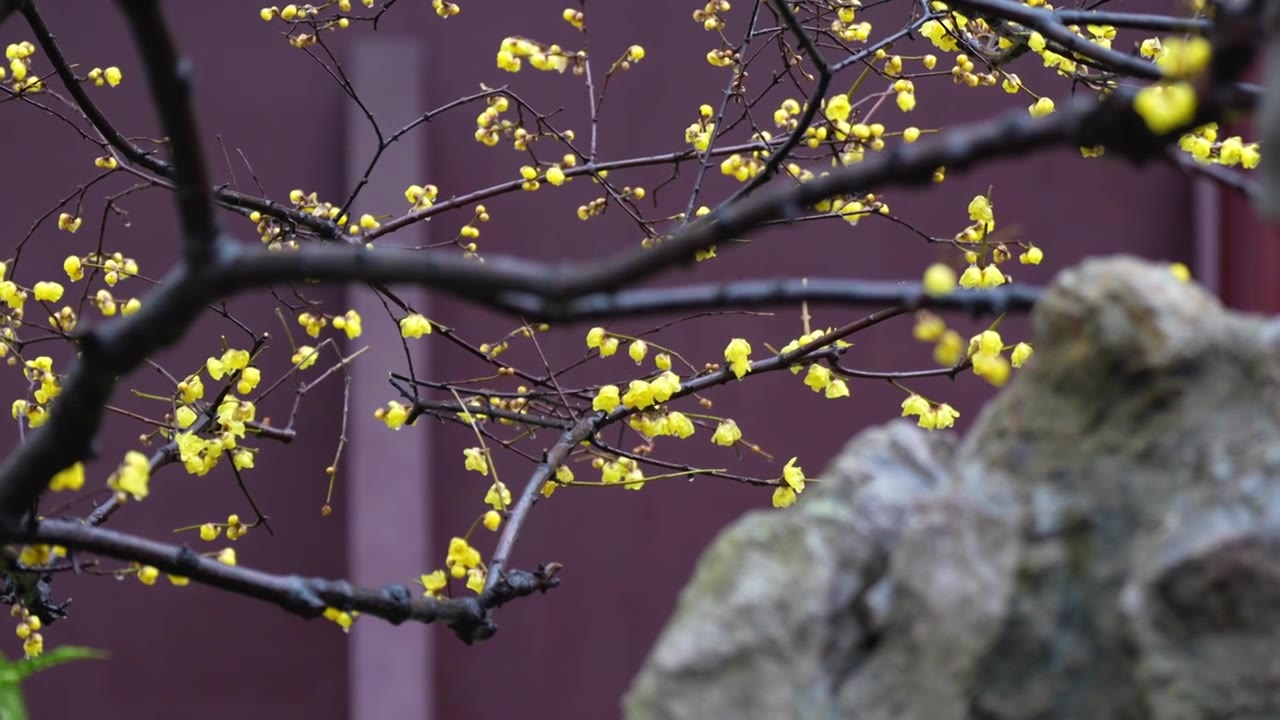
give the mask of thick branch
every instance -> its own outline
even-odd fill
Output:
[[[509,513],[489,565],[486,585],[482,598],[497,590],[505,582],[509,582],[510,571],[505,570],[514,546],[529,512],[537,501],[541,488],[554,474],[557,467],[565,461],[571,451],[595,432],[607,417],[607,413],[593,412],[583,418],[563,434],[553,447],[545,453],[543,460],[535,469]]]
[[[179,58],[171,33],[165,23],[157,0],[119,0],[119,6],[128,20],[148,77],[153,102],[158,112],[173,155],[173,175],[183,233],[184,260],[191,265],[198,266],[211,260],[213,245],[218,236],[218,227],[198,131],[191,101],[191,66],[188,60]]]
[[[952,4],[958,8],[968,9],[974,12],[1013,21],[1039,32],[1048,39],[1081,56],[1105,65],[1106,69],[1127,74],[1142,79],[1155,80],[1163,78],[1164,74],[1160,68],[1144,60],[1101,46],[1071,32],[1060,17],[1055,16],[1054,12],[1030,7],[1011,0],[955,0]]]
[[[1204,33],[1213,25],[1210,21],[1200,18],[1153,14],[1116,12],[1076,9],[1058,9],[1053,12],[1059,22],[1065,25],[1088,24],[1171,33]]]
[[[273,604],[308,620],[318,617],[329,607],[371,615],[398,624],[408,621],[424,623],[442,622],[452,628],[465,642],[486,639],[496,631],[487,611],[517,598],[548,590],[558,584],[552,573],[543,572],[508,571],[501,582],[495,582],[480,596],[439,600],[414,596],[405,585],[392,585],[382,588],[358,588],[346,582],[289,575],[277,575],[243,567],[225,565],[212,558],[201,556],[188,547],[166,544],[102,528],[94,528],[70,521],[44,520],[17,540],[59,545],[125,561],[134,561],[217,588]]]

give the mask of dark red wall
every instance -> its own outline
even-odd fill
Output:
[[[422,679],[440,718],[482,718],[552,707],[560,718],[609,717],[668,614],[699,552],[721,527],[746,510],[769,506],[768,492],[705,480],[655,483],[640,493],[588,490],[561,493],[538,507],[516,552],[516,564],[564,563],[562,588],[502,609],[496,638],[469,649],[438,628],[435,633],[437,677]],[[49,644],[80,643],[111,649],[113,661],[55,670],[30,683],[36,717],[75,717],[109,708],[108,716],[216,718],[229,711],[304,717],[343,717],[347,704],[345,638],[327,623],[305,624],[274,609],[197,588],[141,587],[134,581],[67,577],[58,586],[75,597],[71,618],[46,632]],[[1011,268],[1020,282],[1039,282],[1086,255],[1121,252],[1188,261],[1192,242],[1187,183],[1165,168],[1136,169],[1063,151],[989,165],[925,192],[884,192],[895,213],[936,235],[954,234],[967,224],[967,201],[993,184],[999,223],[1020,230],[1047,253],[1044,268]],[[294,186],[341,194],[344,98],[323,72],[256,18],[257,3],[170,3],[180,41],[195,63],[200,120],[221,182],[228,179],[215,136],[246,153],[269,191],[281,198]],[[682,148],[684,131],[703,102],[717,104],[727,74],[702,60],[712,38],[689,18],[689,2],[614,2],[589,7],[592,50],[609,58],[636,42],[648,48],[646,60],[613,81],[601,122],[601,155],[610,159]],[[575,78],[525,71],[513,77],[494,68],[493,58],[502,37],[515,33],[576,46],[576,38],[552,4],[462,2],[463,14],[444,22],[424,3],[400,3],[379,32],[420,37],[429,59],[424,68],[388,68],[385,83],[423,83],[433,106],[475,90],[480,82],[511,87],[544,111],[565,108],[554,120],[586,137],[585,92]],[[851,400],[827,401],[810,393],[797,378],[783,373],[716,391],[714,412],[736,417],[745,432],[780,458],[772,465],[710,445],[704,433],[666,453],[693,462],[771,476],[793,454],[812,476],[859,429],[895,416],[902,393],[883,383],[853,382]],[[246,565],[339,577],[345,572],[341,510],[328,520],[315,513],[337,424],[338,385],[309,396],[299,442],[289,448],[267,447],[250,479],[254,493],[272,515],[276,537],[257,531],[237,546]],[[939,254],[909,232],[873,217],[852,230],[837,223],[768,230],[698,272],[675,272],[661,282],[779,275],[914,278]],[[617,213],[584,224],[574,216],[574,207],[595,196],[595,187],[581,179],[566,186],[491,200],[481,250],[546,258],[594,256],[636,245],[640,237]],[[23,234],[34,216],[91,174],[95,148],[27,106],[0,106],[0,139],[8,165],[29,171],[0,173],[0,235]],[[116,91],[94,91],[107,113],[131,134],[155,133],[136,58],[111,5],[83,0],[47,6],[49,21],[76,62],[123,67],[127,83]],[[514,177],[524,158],[506,147],[488,149],[471,140],[475,112],[465,110],[426,127],[430,180],[447,196]],[[242,508],[233,480],[225,470],[198,480],[171,468],[156,479],[153,497],[120,513],[118,527],[168,538],[173,526],[217,518],[209,509]],[[435,537],[404,527],[405,542],[443,545],[481,510],[486,481],[462,469],[461,449],[475,443],[468,431],[428,422],[403,434],[434,433]],[[769,317],[728,316],[688,322],[658,340],[699,361],[717,361],[729,337],[780,346],[801,332],[798,309],[781,309]],[[920,109],[906,117],[890,106],[880,117],[891,129],[977,119],[1014,102],[997,89],[961,92],[942,79],[919,87]],[[171,198],[157,191],[131,204],[132,231],[110,230],[109,245],[127,248],[155,276],[173,257]],[[846,363],[861,369],[929,368],[929,348],[911,342],[909,319],[858,336]],[[22,263],[56,270],[63,255],[91,247],[97,211],[76,236],[41,229]],[[431,312],[476,342],[504,335],[513,323],[437,297]],[[990,391],[978,380],[919,382],[918,389],[952,402],[970,423]],[[553,366],[581,357],[586,326],[558,328],[541,339]],[[165,361],[184,368],[212,353],[210,337],[230,330],[210,320]],[[441,378],[474,377],[481,367],[438,342],[431,360]],[[140,429],[118,421],[103,440],[99,478]],[[263,298],[243,298],[236,305],[273,333],[278,326]],[[627,375],[631,362],[619,355],[574,382]],[[839,325],[864,312],[816,307],[816,325]],[[614,175],[622,183],[652,186],[669,173],[664,169]],[[360,211],[399,212],[402,198],[364,198]],[[398,371],[402,354],[393,346],[364,359]],[[682,210],[688,174],[658,197]],[[732,187],[713,170],[704,198],[717,201]],[[518,489],[524,464],[502,457],[502,477]],[[0,27],[0,45],[28,37],[20,20]],[[451,235],[469,211],[437,218],[437,235]],[[739,2],[728,16],[731,31],[741,31],[749,3]],[[124,386],[160,387],[157,374],[144,370]],[[662,319],[617,325],[622,332],[641,331]],[[1047,79],[1037,89],[1062,98],[1061,84]],[[1023,320],[1005,323],[1006,337],[1020,338]],[[867,19],[895,26],[900,17],[867,13]],[[354,422],[371,422],[372,407],[357,407]],[[365,473],[395,473],[395,467],[369,467]],[[512,354],[537,364],[526,347]],[[8,424],[3,445],[17,441]],[[15,638],[3,652],[21,652]],[[981,326],[959,319],[964,332]]]

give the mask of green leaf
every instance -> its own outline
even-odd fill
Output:
[[[77,646],[58,646],[34,658],[26,659],[12,663],[5,669],[14,673],[18,682],[35,673],[58,665],[77,660],[88,659],[104,659],[108,656],[106,652],[92,648]]]
[[[28,717],[20,685],[16,684],[5,684],[0,686],[0,720],[27,720]]]

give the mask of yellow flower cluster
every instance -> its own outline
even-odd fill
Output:
[[[704,7],[693,12],[693,19],[702,25],[705,30],[719,32],[724,30],[726,24],[720,14],[727,12],[731,9],[731,4],[726,0],[709,0]]]
[[[105,69],[95,67],[87,74],[87,79],[95,85],[100,87],[105,84],[114,87],[118,86],[122,80],[122,72],[118,67],[112,66]]]
[[[994,330],[986,330],[970,339],[968,354],[972,363],[974,374],[982,377],[995,386],[1001,386],[1006,383],[1010,374],[1011,362],[1002,355],[1005,348],[1001,336]],[[1019,364],[1030,356],[1030,346],[1022,342],[1021,347]]]
[[[842,0],[836,12],[836,16],[830,26],[830,31],[846,43],[865,42],[869,37],[872,30],[872,24],[866,21],[856,22],[856,9],[862,6],[858,0]]]
[[[502,113],[509,109],[510,101],[503,94],[486,98],[487,108],[477,116],[476,121],[477,126],[474,137],[478,141],[490,147],[496,146],[503,136],[510,136],[518,129],[524,134],[523,128],[519,128],[513,121],[500,117]],[[522,135],[516,149],[520,150],[527,146]]]
[[[622,485],[628,489],[635,491],[641,490],[645,483],[645,477],[637,462],[631,458],[624,457],[613,460],[606,460],[597,457],[593,462],[593,466],[601,470],[602,476],[601,483],[605,485]]]
[[[913,337],[918,341],[935,344],[933,355],[935,362],[944,367],[953,367],[962,359],[965,346],[963,338],[954,330],[948,328],[942,318],[927,311],[919,311],[916,315],[916,320],[913,330]]]
[[[497,67],[510,72],[518,72],[522,67],[525,58],[534,69],[561,73],[572,67],[574,74],[581,74],[587,54],[583,51],[573,52],[564,50],[559,44],[553,44],[545,46],[540,43],[520,37],[507,37],[502,41],[497,56]]]
[[[585,19],[583,11],[570,8],[565,8],[562,12],[562,19],[567,22],[576,29],[583,30],[585,23]]]
[[[6,80],[6,74],[11,76],[10,83],[14,92],[38,92],[44,89],[43,84],[37,74],[31,72],[32,60],[35,53],[35,47],[30,41],[23,41],[18,43],[12,43],[6,46],[5,57],[9,64],[7,74],[4,67],[0,65],[0,81]]]
[[[816,363],[809,366],[803,383],[815,392],[823,392],[828,399],[834,399],[844,397],[849,397],[850,394],[845,379],[833,376],[832,372],[828,367]]]
[[[793,457],[785,465],[782,472],[780,485],[774,492],[772,498],[773,507],[786,508],[794,504],[798,495],[804,491],[806,480],[802,468],[794,464],[798,458]]]
[[[655,437],[670,436],[682,439],[686,439],[695,433],[695,427],[691,419],[683,413],[677,410],[662,414],[641,413],[631,416],[628,421],[630,426],[642,435],[650,439]]]
[[[1190,155],[1198,162],[1204,164],[1218,164],[1230,167],[1239,165],[1247,169],[1256,168],[1260,161],[1260,147],[1258,143],[1245,143],[1240,136],[1232,136],[1220,140],[1218,134],[1219,128],[1217,123],[1209,123],[1193,130],[1180,138],[1178,144],[1179,148]]]
[[[917,394],[911,394],[901,405],[902,417],[916,416],[918,420],[918,426],[929,430],[946,429],[954,426],[954,420],[959,417],[959,412],[946,403],[939,404],[931,402]]]
[[[685,140],[689,143],[700,153],[706,152],[714,138],[716,125],[712,120],[714,110],[709,104],[704,104],[699,107],[699,119],[685,129]]]
[[[19,623],[15,629],[16,635],[22,640],[25,657],[29,659],[40,656],[44,649],[43,637],[39,631],[44,627],[39,617],[33,614],[18,601],[12,607],[12,615],[19,617]]]
[[[453,537],[450,541],[447,552],[446,561],[446,569],[451,576],[456,579],[467,578],[466,587],[478,594],[483,591],[486,573],[480,552],[470,545],[466,539],[459,537]]]

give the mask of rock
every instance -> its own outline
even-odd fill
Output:
[[[703,557],[666,628],[624,702],[625,716],[633,720],[700,718],[1018,719],[1025,718],[1280,718],[1280,513],[1279,324],[1227,312],[1200,288],[1174,279],[1165,268],[1126,258],[1088,261],[1058,278],[1034,314],[1035,359],[985,411],[962,444],[899,421],[860,434],[791,511],[752,513],[723,533]]]

